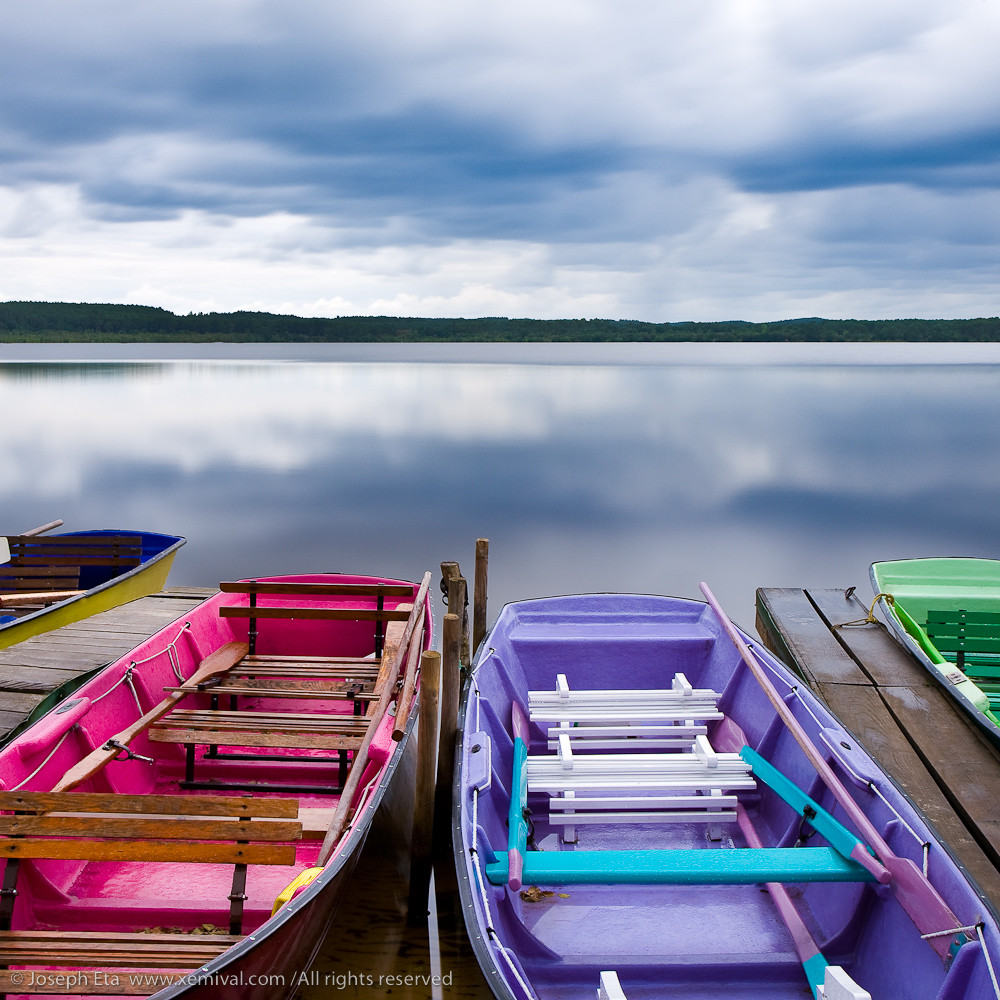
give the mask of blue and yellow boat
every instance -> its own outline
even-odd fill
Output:
[[[177,550],[186,542],[183,537],[152,532],[108,529],[46,534],[63,522],[57,521],[20,535],[0,536],[0,650],[32,637],[163,589]]]

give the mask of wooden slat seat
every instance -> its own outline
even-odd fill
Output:
[[[374,681],[378,677],[379,661],[368,658],[359,658],[308,656],[246,655],[231,672],[232,677],[284,677],[307,678],[330,678],[350,680]]]
[[[295,863],[294,841],[302,837],[296,799],[222,797],[60,792],[56,793],[0,792],[0,811],[17,811],[16,815],[0,815],[0,857],[44,859],[58,858],[98,861],[144,861],[291,865]]]
[[[364,736],[370,721],[364,716],[190,709],[178,710],[150,727],[149,736],[153,742],[298,749],[357,749]]]
[[[15,914],[16,884],[23,860],[71,859],[92,862],[129,862],[219,864],[233,865],[232,889],[229,895],[229,934],[241,934],[248,864],[292,866],[296,863],[295,842],[303,837],[297,799],[273,798],[58,792],[43,793],[0,791],[0,854],[5,860],[3,900],[0,904],[0,956],[4,946],[16,947],[28,940],[10,929]],[[100,965],[91,950],[76,956],[79,965]],[[7,962],[28,963],[25,953]],[[58,965],[62,959],[46,957],[45,963]],[[190,964],[195,968],[205,960],[199,957]],[[73,948],[67,948],[67,958],[74,958]],[[106,935],[91,942],[107,941]]]
[[[151,933],[141,932],[102,932],[75,930],[15,930],[0,934],[0,964],[87,966],[104,966],[120,968],[174,968],[197,967],[220,954],[241,939],[240,935]]]
[[[43,606],[70,599],[86,592],[78,589],[69,590],[29,591],[19,591],[11,593],[0,593],[0,608],[23,608],[36,605]]]
[[[240,696],[278,698],[294,698],[306,700],[335,700],[368,701],[372,698],[373,682],[342,681],[321,679],[314,683],[290,680],[282,677],[257,678],[247,678],[243,683],[219,684],[205,689],[214,695]],[[165,687],[164,691],[182,691],[181,687]]]
[[[142,537],[135,535],[22,535],[7,537],[10,550],[10,560],[0,566],[0,591],[6,592],[79,590],[81,569],[88,567],[108,567],[117,573],[140,565],[142,560]]]
[[[68,930],[19,930],[0,932],[0,965],[21,967],[25,972],[0,969],[0,994],[27,992],[31,995],[116,995],[147,996],[199,968],[241,940],[242,935],[220,934],[186,934]],[[138,971],[157,970],[147,976]],[[25,981],[35,983],[26,988]]]

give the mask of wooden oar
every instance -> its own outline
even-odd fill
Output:
[[[765,887],[772,898],[779,913],[791,936],[814,997],[819,997],[818,987],[823,985],[826,969],[829,964],[799,913],[787,889],[780,883],[765,883]],[[761,848],[765,846],[741,803],[736,806],[738,824],[750,848]]]
[[[71,790],[97,773],[137,736],[169,712],[186,695],[197,690],[199,684],[215,676],[225,674],[247,654],[249,647],[245,642],[230,642],[220,647],[203,660],[196,671],[184,683],[139,719],[94,750],[66,772],[52,790],[57,792]]]
[[[392,737],[396,741],[401,741],[405,732],[406,726],[413,703],[422,643],[416,642],[411,642],[407,658],[402,688],[397,699],[396,706],[395,722]]]
[[[0,607],[10,607],[37,604],[48,604],[60,602],[86,593],[86,590],[65,590],[59,591],[22,592],[0,595]],[[0,556],[2,556],[2,546],[0,546]],[[0,557],[0,563],[5,561]]]
[[[887,870],[891,887],[904,910],[941,958],[947,960],[950,955],[952,940],[962,925],[950,908],[913,861],[896,855],[848,791],[785,703],[753,653],[720,605],[707,584],[703,582],[700,587],[708,603],[739,652],[744,662],[834,797],[857,827],[862,836],[875,851],[882,866]],[[865,863],[859,855],[853,859]]]
[[[57,519],[53,521],[27,530],[21,533],[24,536],[36,536],[47,532],[63,525],[63,519]]]
[[[389,677],[383,688],[375,708],[371,713],[368,728],[362,743],[354,757],[351,768],[319,853],[317,865],[324,866],[330,858],[349,821],[352,809],[352,802],[364,771],[370,744],[394,696],[402,656],[408,652],[410,644],[419,646],[423,628],[430,577],[427,573],[415,600],[413,609],[394,657],[396,661],[394,668],[390,668]]]

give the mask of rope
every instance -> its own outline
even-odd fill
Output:
[[[831,627],[835,629],[879,623],[874,614],[875,608],[879,600],[884,598],[890,608],[894,607],[894,598],[892,594],[882,592],[876,595],[876,596],[870,607],[867,617],[863,619],[858,619],[838,624],[833,624]]]
[[[933,938],[956,935],[962,932],[969,936],[973,932],[978,930],[980,923],[975,925],[961,926],[948,930],[944,930],[933,932],[929,932],[921,935],[921,939],[926,940]]]
[[[176,650],[176,643],[184,631],[191,628],[190,622],[185,622],[173,639],[162,649],[154,653],[143,659],[133,661],[133,665],[137,665],[148,662],[166,653],[169,659],[171,667],[178,681],[182,683],[184,679],[180,671],[179,659]]]
[[[983,923],[981,922],[976,925],[977,933],[996,996],[1000,1000],[1000,985],[993,964],[986,946],[983,930]]]
[[[34,771],[9,790],[14,791],[19,790],[39,773],[56,753],[69,734],[76,726],[72,726],[63,733],[50,752]]]

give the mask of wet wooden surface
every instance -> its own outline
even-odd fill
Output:
[[[210,588],[169,588],[161,592],[142,598],[32,638],[0,651],[0,740],[23,721],[52,692],[80,676],[117,659],[159,629],[187,613],[195,606],[216,592]]]
[[[986,738],[880,622],[847,625],[867,618],[868,610],[851,591],[828,589],[768,589],[757,590],[757,629],[765,645],[801,675],[921,811],[997,911],[1000,904],[1000,755]]]

